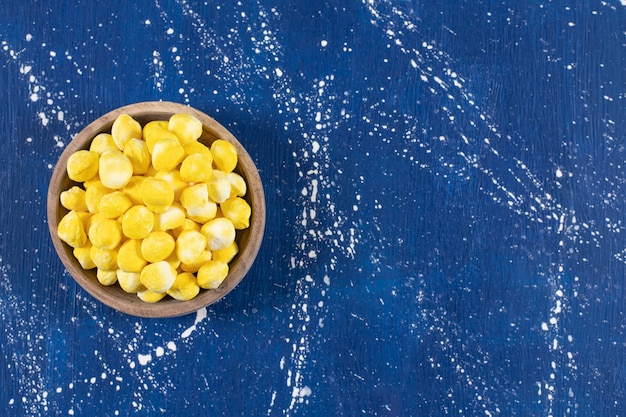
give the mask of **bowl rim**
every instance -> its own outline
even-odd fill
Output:
[[[265,198],[259,171],[247,151],[234,135],[209,115],[188,105],[167,101],[146,101],[126,105],[112,110],[97,118],[84,127],[67,145],[56,163],[49,183],[47,199],[47,212],[49,232],[56,252],[66,269],[77,283],[92,296],[104,304],[120,312],[135,316],[149,318],[166,318],[186,315],[217,302],[236,287],[252,266],[260,249],[265,227]],[[115,119],[121,114],[129,114],[138,121],[167,120],[171,114],[186,113],[197,117],[203,124],[203,141],[214,140],[218,138],[225,139],[234,145],[238,153],[238,164],[235,170],[244,176],[247,184],[247,192],[245,197],[253,208],[249,228],[238,232],[238,239],[244,239],[244,246],[230,264],[229,274],[220,287],[215,290],[202,290],[194,299],[187,301],[179,301],[169,297],[156,303],[148,303],[141,300],[134,294],[125,293],[118,285],[108,287],[101,284],[95,279],[95,269],[84,271],[72,253],[73,249],[59,238],[57,234],[58,223],[63,213],[68,211],[60,205],[60,193],[65,190],[62,183],[73,183],[67,176],[66,166],[69,156],[78,150],[87,148],[97,133],[110,132],[110,127]]]

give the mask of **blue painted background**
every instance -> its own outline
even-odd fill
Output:
[[[137,6],[127,2],[14,2],[4,5],[0,21],[0,89],[4,92],[1,109],[0,209],[0,415],[55,415],[368,416],[622,416],[626,414],[625,222],[626,174],[626,7],[618,1],[512,2],[470,1],[423,2],[382,0],[274,3],[265,1],[211,2],[156,0]],[[264,242],[256,262],[246,279],[221,302],[185,317],[155,321],[124,315],[101,305],[76,285],[56,256],[48,235],[45,206],[48,181],[65,144],[93,119],[121,105],[150,100],[166,100],[189,104],[219,120],[245,145],[261,171],[269,215]]]

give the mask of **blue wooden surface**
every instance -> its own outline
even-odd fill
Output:
[[[617,0],[500,2],[451,0],[446,2],[388,1],[209,2],[158,0],[135,6],[130,2],[44,1],[4,3],[0,23],[0,88],[4,93],[1,108],[0,209],[0,415],[27,415],[394,416],[626,416],[625,220],[626,176],[626,7]],[[189,104],[221,121],[245,145],[260,169],[267,199],[268,223],[260,256],[246,279],[221,302],[188,316],[165,320],[139,319],[108,309],[77,287],[56,256],[48,235],[45,205],[49,177],[64,146],[89,121],[123,104],[160,99]]]

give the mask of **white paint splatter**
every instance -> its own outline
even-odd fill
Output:
[[[181,335],[182,339],[188,338],[193,332],[197,330],[197,325],[207,318],[207,311],[206,307],[204,307],[196,312],[196,317],[193,325],[192,325],[185,330]]]

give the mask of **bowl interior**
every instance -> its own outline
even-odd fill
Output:
[[[242,145],[229,131],[208,115],[186,105],[168,102],[144,102],[121,107],[106,114],[88,125],[69,143],[59,159],[55,168],[50,182],[47,205],[49,229],[54,246],[61,260],[74,279],[91,295],[108,306],[125,313],[142,317],[173,317],[188,314],[217,301],[229,292],[241,281],[252,265],[260,247],[264,231],[265,219],[265,206],[263,189],[259,174],[253,161]],[[235,171],[243,177],[247,184],[247,192],[244,198],[252,208],[249,228],[237,231],[236,241],[239,247],[239,252],[231,262],[229,274],[220,287],[215,290],[201,290],[200,294],[190,301],[180,301],[167,297],[156,303],[147,303],[140,300],[136,294],[125,293],[118,285],[104,286],[99,283],[96,277],[96,270],[84,270],[73,255],[71,247],[57,237],[57,224],[68,211],[60,203],[60,193],[76,185],[67,175],[66,167],[69,156],[79,149],[88,149],[93,138],[99,133],[105,132],[110,133],[114,120],[122,113],[129,114],[143,126],[151,120],[168,120],[174,113],[191,113],[203,123],[203,132],[199,141],[207,145],[219,138],[231,142],[238,151],[239,161]]]

